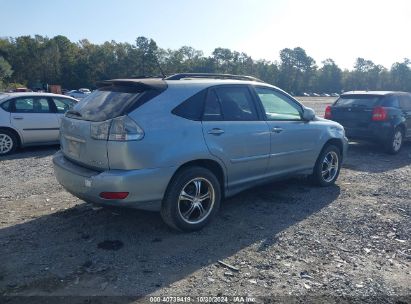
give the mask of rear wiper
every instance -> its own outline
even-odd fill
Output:
[[[82,117],[82,114],[79,112],[74,110],[70,110],[66,112],[66,115],[69,114],[77,116]]]

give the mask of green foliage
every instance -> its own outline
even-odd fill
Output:
[[[307,92],[330,93],[351,90],[402,90],[411,91],[411,71],[409,59],[395,63],[389,71],[383,67],[363,58],[357,58],[353,71],[342,71],[332,59],[326,59],[319,68],[313,58],[300,47],[282,49],[279,63],[263,60],[254,60],[245,53],[219,47],[214,50],[210,56],[204,56],[203,52],[188,46],[183,46],[176,50],[159,48],[154,40],[144,37],[137,37],[134,44],[109,41],[102,44],[94,44],[84,38],[76,43],[61,35],[50,38],[37,35],[33,36],[22,36],[14,38],[0,39],[0,86],[6,87],[2,82],[24,83],[31,87],[42,83],[59,84],[68,89],[87,87],[93,88],[96,82],[103,79],[136,77],[143,75],[157,76],[161,74],[158,63],[167,75],[183,72],[216,73],[226,73],[251,75],[278,86],[287,91],[296,94]]]
[[[1,56],[0,57],[0,89],[3,90],[5,85],[4,82],[8,78],[12,75],[13,71],[10,64]]]

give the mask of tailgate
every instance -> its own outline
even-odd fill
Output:
[[[93,122],[65,117],[63,117],[61,121],[60,136],[61,149],[64,155],[75,162],[91,168],[104,170],[109,168],[107,153],[107,141],[103,140],[96,140],[91,138],[90,131],[91,125]]]
[[[367,94],[347,94],[345,95],[341,95],[339,99],[335,102],[331,109],[331,119],[338,122],[346,128],[359,129],[367,129],[372,121],[373,109],[381,103],[381,97],[383,97],[379,95]]]
[[[332,120],[336,121],[342,125],[346,128],[368,128],[368,127],[372,120],[372,114],[373,110],[372,108],[352,107],[332,107]]]

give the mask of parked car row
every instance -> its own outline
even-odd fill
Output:
[[[303,96],[308,97],[338,97],[341,96],[337,93],[320,93],[322,94],[314,93],[308,93],[304,92],[303,95]]]

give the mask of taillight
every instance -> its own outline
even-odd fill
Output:
[[[115,141],[121,141],[140,140],[144,137],[144,133],[142,129],[131,119],[127,116],[121,116],[113,119],[111,125],[108,140]]]
[[[109,131],[111,122],[111,120],[107,120],[109,121],[100,122],[96,123],[96,122],[91,123],[90,130],[91,137],[94,139],[101,140],[107,140],[108,138]]]
[[[94,122],[91,124],[90,133],[92,138],[99,140],[121,141],[140,140],[144,137],[144,131],[131,119],[127,116],[122,116],[113,119],[98,123]]]
[[[327,119],[331,119],[332,115],[331,111],[331,107],[332,106],[328,105],[325,110],[324,118]]]
[[[100,195],[101,198],[105,199],[109,199],[113,200],[118,199],[124,199],[128,196],[129,192],[101,192]]]
[[[372,116],[372,120],[375,121],[385,121],[387,118],[387,112],[385,108],[378,106],[373,109]]]

